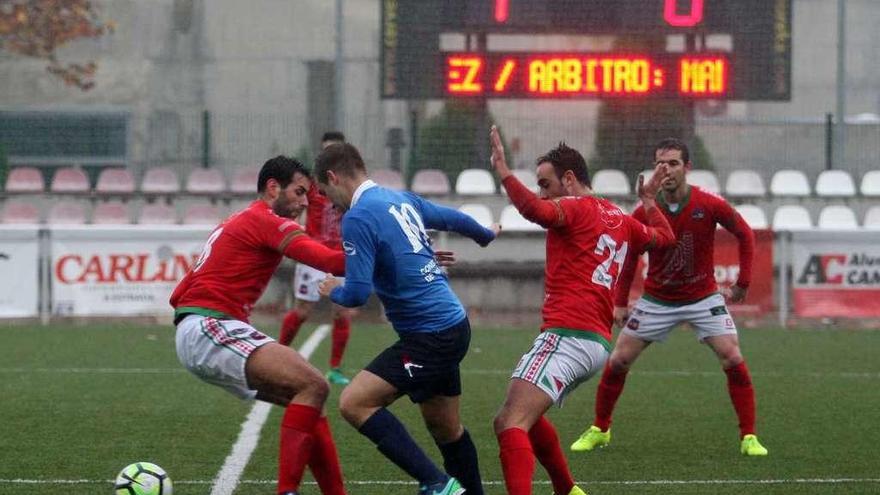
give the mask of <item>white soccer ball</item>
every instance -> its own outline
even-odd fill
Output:
[[[168,475],[162,468],[155,464],[147,462],[136,462],[125,467],[118,475],[115,482],[115,495],[172,495],[172,484]]]

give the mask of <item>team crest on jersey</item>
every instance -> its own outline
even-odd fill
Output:
[[[343,249],[346,255],[351,256],[353,256],[357,254],[356,248],[354,244],[348,241],[345,241],[341,244],[343,245]]]
[[[623,223],[623,212],[618,208],[613,206],[609,207],[599,202],[598,207],[600,213],[600,217],[605,225],[610,229],[616,229]]]
[[[692,219],[696,220],[700,220],[704,218],[705,217],[705,213],[703,209],[701,208],[695,208],[691,215]]]

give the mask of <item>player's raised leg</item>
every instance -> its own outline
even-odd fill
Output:
[[[579,438],[571,445],[571,450],[576,452],[591,451],[598,447],[604,447],[610,443],[611,435],[610,428],[614,409],[617,401],[622,393],[628,372],[641,353],[651,343],[624,331],[619,335],[613,351],[605,367],[599,384],[597,388],[595,403],[595,417],[593,425],[583,432]]]
[[[748,456],[766,456],[768,451],[758,440],[755,427],[756,413],[756,404],[754,390],[748,368],[742,356],[736,334],[727,334],[704,338],[704,342],[710,346],[718,357],[727,378],[728,392],[739,422],[741,453]]]
[[[419,482],[420,486],[426,488],[445,487],[450,478],[434,464],[416,443],[404,426],[386,407],[392,403],[400,396],[400,392],[392,385],[369,371],[364,370],[357,374],[343,391],[340,397],[340,411],[343,417],[363,435],[370,439],[383,455]],[[428,493],[433,494],[451,495],[455,491],[447,492],[442,488]]]

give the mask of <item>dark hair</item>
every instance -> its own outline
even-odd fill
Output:
[[[658,143],[654,148],[652,159],[652,163],[656,158],[657,151],[664,150],[679,150],[681,153],[681,157],[684,164],[686,164],[690,161],[689,156],[689,150],[686,144],[682,140],[675,138],[665,138]]]
[[[267,184],[270,179],[275,179],[282,188],[286,188],[293,180],[294,174],[298,173],[307,178],[311,177],[309,172],[300,161],[294,158],[279,155],[266,161],[259,172],[257,186],[258,193],[263,193],[266,189]]]
[[[553,166],[558,178],[561,179],[566,171],[571,170],[579,182],[589,187],[591,186],[591,181],[588,169],[585,161],[583,157],[577,150],[566,145],[564,142],[560,142],[558,146],[536,160],[536,166],[544,162],[550,162]]]
[[[315,161],[315,175],[318,181],[323,184],[327,184],[328,180],[328,176],[327,172],[331,170],[338,174],[346,175],[353,178],[357,172],[366,173],[366,167],[362,158],[358,150],[352,145],[348,143],[337,143],[329,146],[320,152]]]
[[[343,133],[338,131],[327,131],[322,135],[321,140],[322,143],[330,141],[345,142],[345,137]]]

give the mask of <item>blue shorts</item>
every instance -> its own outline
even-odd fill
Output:
[[[466,354],[469,346],[471,332],[468,317],[446,330],[428,333],[404,333],[397,342],[378,355],[365,369],[391,384],[402,393],[408,395],[412,402],[421,403],[435,396],[455,397],[461,395],[461,389],[459,365]]]

